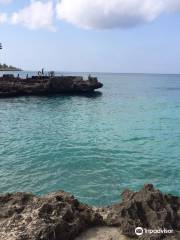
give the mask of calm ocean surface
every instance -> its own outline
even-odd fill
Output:
[[[120,194],[124,188],[138,189],[145,183],[152,183],[165,192],[180,195],[180,75],[154,75],[132,74],[95,74],[104,85],[100,94],[92,96],[65,96],[43,97],[25,97],[0,99],[0,192],[25,191],[42,194],[62,189],[71,192],[82,201],[96,205],[110,204],[120,198]]]

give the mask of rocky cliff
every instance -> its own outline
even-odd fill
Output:
[[[100,88],[104,85],[95,78],[89,77],[89,79],[85,81],[82,77],[72,76],[51,77],[45,76],[36,76],[29,78],[24,79],[17,77],[12,76],[14,75],[4,75],[4,76],[0,78],[0,97],[16,96],[29,95],[37,95],[60,94],[70,94],[83,93],[92,92],[96,89]]]
[[[162,194],[159,190],[154,189],[153,185],[146,185],[138,192],[134,192],[127,190],[122,194],[122,202],[103,208],[95,208],[81,203],[71,195],[62,191],[41,197],[34,196],[33,194],[23,193],[8,194],[0,196],[0,240],[72,240],[79,236],[78,239],[104,239],[113,240],[137,238],[135,231],[136,227],[140,227],[149,230],[167,230],[172,233],[144,233],[138,239],[155,240],[176,240],[180,239],[180,235],[177,234],[180,229],[180,198],[174,196]],[[81,238],[81,233],[90,228],[95,229],[97,228],[107,233],[111,228],[116,234],[116,238],[106,238],[107,236],[103,238],[98,238],[98,233],[92,238]],[[128,237],[120,238],[121,234]],[[116,231],[111,227],[116,227]],[[117,237],[118,231],[120,235]]]

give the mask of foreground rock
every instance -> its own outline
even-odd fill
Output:
[[[168,233],[164,234],[161,233],[157,234],[144,233],[139,239],[150,240],[176,240],[180,239],[180,234],[178,237],[178,231],[180,231],[180,198],[163,194],[158,190],[154,189],[152,185],[146,185],[143,189],[138,192],[125,191],[122,196],[122,202],[108,207],[100,208],[93,208],[81,203],[68,193],[62,192],[55,193],[42,197],[37,197],[31,194],[22,193],[10,194],[0,196],[0,239],[5,240],[72,240],[76,238],[79,240],[115,240],[136,238],[135,227],[141,227],[148,230],[172,230],[171,234]]]
[[[96,226],[102,224],[102,220],[101,216],[92,210],[92,208],[84,204],[79,203],[74,197],[64,192],[60,192],[52,194],[42,197],[44,198],[39,198],[30,194],[23,193],[9,194],[0,197],[0,240],[41,240],[67,240],[74,239],[78,234],[84,230],[89,227]]]
[[[146,185],[138,192],[133,192],[129,190],[125,190],[122,195],[122,202],[111,206],[100,209],[97,211],[104,217],[104,221],[107,226],[117,226],[121,229],[123,234],[130,237],[137,237],[134,230],[138,227],[142,227],[144,229],[144,233],[141,237],[141,239],[153,239],[151,240],[160,239],[164,239],[168,240],[173,239],[180,239],[180,236],[174,237],[176,235],[176,231],[180,231],[180,198],[175,196],[167,195],[162,194],[159,190],[154,189],[153,185]],[[150,230],[170,230],[171,234],[164,234],[160,233],[150,234],[145,234],[145,229]]]
[[[74,240],[127,240],[131,239],[123,235],[118,227],[95,227],[90,229],[83,233],[78,237]]]
[[[37,95],[60,94],[67,94],[87,93],[92,92],[96,89],[102,88],[103,84],[99,82],[98,82],[97,78],[89,77],[88,80],[84,80],[82,77],[72,76],[64,76],[58,77],[54,76],[50,77],[46,76],[35,76],[31,78],[21,79],[23,78],[16,77],[16,78],[12,75],[5,75],[2,77],[0,77],[0,97],[18,96],[27,95]]]

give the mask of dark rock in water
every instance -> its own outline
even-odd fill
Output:
[[[96,89],[102,88],[103,84],[99,82],[97,78],[89,77],[88,80],[84,80],[82,77],[74,76],[64,76],[58,77],[54,76],[50,77],[46,76],[34,76],[30,78],[22,79],[18,77],[16,78],[12,75],[7,74],[2,77],[0,77],[0,97],[12,96],[31,95],[37,95],[60,94],[68,94],[87,93],[92,92]]]
[[[154,189],[152,185],[146,185],[143,189],[138,192],[132,192],[127,190],[122,194],[123,198],[122,202],[108,207],[100,208],[93,208],[87,205],[81,203],[68,193],[62,192],[53,193],[42,197],[37,197],[31,194],[22,193],[8,194],[0,196],[0,240],[74,240],[80,233],[88,228],[98,226],[117,226],[127,238],[134,237],[136,238],[135,229],[137,227],[141,227],[148,230],[158,230],[160,229],[173,230],[173,234],[152,234],[144,234],[137,239],[144,240],[179,240],[178,231],[180,231],[180,198],[163,194],[158,190]],[[95,236],[94,240],[99,238]]]
[[[153,185],[146,185],[138,192],[134,192],[127,190],[124,191],[122,195],[122,203],[112,205],[112,206],[100,209],[101,214],[105,216],[104,220],[107,226],[119,226],[121,229],[123,234],[132,237],[137,237],[134,230],[138,227],[149,230],[157,230],[162,229],[171,230],[175,235],[175,231],[180,231],[180,198],[169,195],[164,195],[158,190],[154,189]],[[171,234],[143,234],[140,239],[154,240],[163,239],[180,239],[180,238],[176,238]]]

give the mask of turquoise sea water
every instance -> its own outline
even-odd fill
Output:
[[[71,192],[82,201],[96,205],[105,205],[120,199],[120,194],[124,188],[138,189],[145,183],[152,183],[165,192],[180,195],[180,75],[154,75],[132,74],[96,74],[105,87],[99,91],[103,93],[92,96],[65,96],[43,97],[25,97],[0,99],[0,192],[25,191],[30,191],[37,194],[43,194],[61,189]]]

